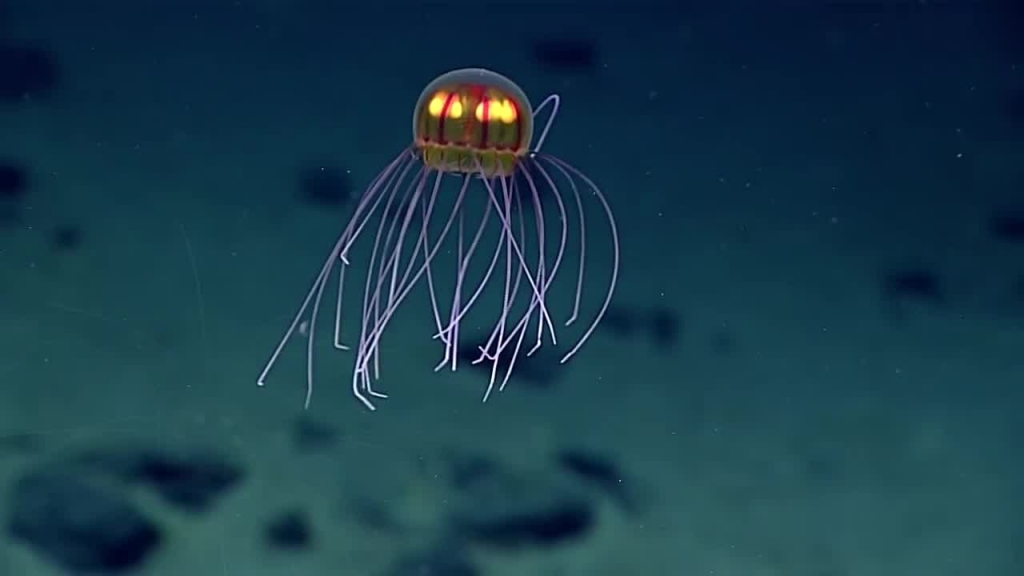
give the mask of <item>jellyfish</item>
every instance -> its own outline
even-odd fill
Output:
[[[496,295],[489,310],[476,364],[490,362],[490,376],[482,401],[507,385],[517,362],[546,345],[559,346],[559,334],[579,323],[559,362],[568,362],[592,335],[613,298],[619,270],[619,240],[615,219],[606,197],[590,178],[564,160],[540,151],[559,111],[560,97],[552,93],[534,110],[524,92],[513,81],[489,69],[471,68],[449,71],[429,83],[418,98],[413,116],[413,140],[367,186],[295,315],[256,381],[262,387],[289,341],[298,334],[306,335],[306,408],[313,394],[315,337],[325,298],[333,298],[333,348],[354,354],[351,393],[371,411],[387,394],[375,388],[381,373],[381,341],[386,328],[415,287],[424,285],[434,323],[432,340],[440,343],[443,357],[434,370],[457,369],[460,337],[469,313],[489,289]],[[358,258],[364,263],[361,308],[356,327],[359,336],[347,344],[343,335],[346,277],[361,269],[353,264]],[[587,216],[595,205],[603,216],[610,267],[598,281],[587,267],[593,223]],[[569,307],[554,310],[553,286],[566,269],[574,269],[568,276]],[[595,312],[584,315],[581,304],[583,292],[597,287],[601,300]],[[534,119],[547,110],[543,131],[533,140]],[[442,261],[448,262],[447,290],[442,285]],[[336,289],[326,290],[336,274]]]

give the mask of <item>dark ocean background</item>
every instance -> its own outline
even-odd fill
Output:
[[[711,2],[319,0],[0,0],[0,576],[72,575],[235,576],[1021,576],[1024,563],[1024,8],[1016,2]],[[464,361],[457,371],[431,371],[443,350],[432,334],[425,288],[414,291],[387,333],[379,387],[391,395],[370,413],[350,393],[352,354],[335,351],[321,335],[313,403],[305,410],[304,336],[292,342],[264,388],[255,381],[367,185],[411,141],[410,122],[417,96],[436,75],[469,65],[495,69],[517,82],[536,105],[554,91],[563,103],[544,149],[589,175],[607,195],[618,223],[622,268],[612,306],[596,334],[567,365],[545,354],[524,362],[504,392],[480,403],[489,373]],[[610,242],[596,212],[584,304],[592,315],[610,271]],[[571,303],[556,299],[560,319]]]

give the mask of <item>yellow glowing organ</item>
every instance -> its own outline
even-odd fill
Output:
[[[493,99],[478,103],[475,109],[475,116],[478,122],[485,122],[497,120],[507,124],[511,124],[516,120],[517,114],[514,105],[508,100],[500,100]]]
[[[435,118],[439,118],[444,112],[445,106],[449,101],[449,94],[444,92],[438,92],[433,96],[428,105],[428,113]],[[447,111],[447,116],[456,119],[461,118],[463,114],[463,106],[460,98],[457,96],[452,98]]]
[[[434,117],[440,117],[443,111],[446,100],[448,95],[443,92],[439,92],[429,101],[428,110],[429,114]]]
[[[451,103],[448,113],[448,117],[455,119],[461,118],[463,113],[463,107],[461,101],[458,99],[454,99]]]
[[[501,112],[499,119],[504,123],[511,124],[516,121],[518,115],[517,114],[515,106],[508,100],[503,100]]]

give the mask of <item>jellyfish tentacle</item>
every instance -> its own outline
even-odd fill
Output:
[[[579,187],[569,173],[554,163],[554,167],[565,179],[571,188],[577,209],[577,218],[579,225],[579,253],[577,271],[577,278],[573,309],[572,313],[563,325],[570,326],[578,319],[584,279],[586,250],[586,218]],[[551,178],[547,176],[550,186],[556,197],[560,198],[559,191]],[[537,168],[547,175],[548,173],[540,162],[536,162]],[[567,217],[563,204],[562,211],[563,219]]]
[[[564,257],[567,234],[567,214],[557,188],[554,182],[543,168],[538,165],[543,179],[549,186],[559,208],[559,214],[562,224],[560,236],[559,248],[552,266],[550,275],[546,278],[540,294],[534,294],[529,303],[527,310],[513,329],[508,335],[506,340],[497,345],[498,349],[503,350],[513,339],[518,337],[519,331],[525,329],[535,310],[543,303],[542,298],[546,296],[548,290],[556,278]],[[527,178],[527,182],[531,189],[530,194],[536,196],[539,203],[540,193],[535,183],[535,179]],[[543,328],[542,318],[538,318],[538,332]],[[536,346],[527,355],[534,353],[538,347]],[[493,342],[488,341],[488,349]]]
[[[405,213],[391,252],[387,261],[387,267],[391,270],[386,274],[390,277],[386,307],[390,307],[394,301],[395,295],[400,288],[399,271],[405,244],[405,239],[415,214],[421,207],[425,208],[429,205],[419,202],[422,195],[422,189],[417,195],[413,197],[405,208]],[[429,206],[432,207],[435,201],[443,172],[434,173],[428,170],[422,184],[425,190],[426,179],[433,175],[434,182]],[[417,240],[409,255],[406,271],[415,264],[423,238],[422,233],[417,235]],[[407,278],[407,272],[401,279],[402,284]]]
[[[547,272],[545,259],[547,246],[545,239],[545,229],[546,225],[543,208],[539,200],[535,184],[525,165],[522,169],[522,174],[527,181],[530,194],[530,200],[533,204],[533,209],[537,239],[537,251],[538,255],[537,268],[535,274],[540,291],[536,298],[544,298],[547,289],[546,276]],[[535,344],[527,355],[531,355],[542,346],[543,330],[543,323],[539,323]],[[521,335],[512,359],[517,356],[522,340]],[[522,212],[521,201],[521,194],[515,189],[516,196],[520,201],[520,209]],[[528,309],[527,313],[522,318],[527,318],[532,314],[532,310]],[[508,377],[506,374],[506,378],[499,390],[503,389]]]
[[[415,162],[404,154],[398,158],[407,160],[401,170],[393,169],[385,186],[385,192],[372,199],[367,194],[357,207],[349,224],[346,228],[346,232],[350,233],[344,244],[338,251],[338,257],[346,264],[339,269],[339,279],[335,316],[334,347],[341,350],[350,350],[349,346],[341,342],[342,294],[343,296],[345,270],[350,264],[347,258],[346,253],[359,236],[363,229],[377,211],[379,204],[387,198],[384,210],[386,215],[396,194]],[[365,206],[370,206],[368,211]]]
[[[520,242],[516,241],[513,234],[509,239],[511,248],[515,255],[520,265],[535,296],[540,296],[540,291],[534,276],[530,271],[522,249],[520,246]],[[542,315],[549,331],[553,344],[557,344],[557,339],[547,306],[541,297],[539,302]],[[498,200],[498,196],[490,182],[484,181],[488,194],[489,200],[497,206]],[[512,225],[509,217],[499,211],[499,217],[502,221],[502,224],[508,232],[512,232]],[[505,181],[501,180],[502,184],[506,185]]]
[[[503,230],[503,236],[505,252],[505,271],[503,304],[502,312],[492,335],[491,339],[496,338],[498,343],[503,339],[509,313],[515,297],[514,291],[510,295],[512,279],[512,264],[513,260],[512,247],[514,236],[514,230],[507,224],[511,218],[511,198],[505,185],[505,180],[501,180],[503,191],[502,198],[504,206],[504,213],[498,212],[504,225]],[[493,390],[499,364],[501,349],[497,348],[490,357],[491,364],[491,372],[489,381],[482,400],[486,402]],[[489,192],[492,187],[488,184]],[[488,355],[488,352],[484,351],[484,355]],[[487,347],[491,346],[489,340]],[[494,201],[493,195],[490,200]]]
[[[384,268],[382,250],[386,249],[386,245],[395,225],[394,221],[390,216],[396,201],[403,202],[410,194],[414,194],[418,188],[417,183],[422,181],[425,169],[421,166],[412,180],[405,182],[409,171],[404,171],[402,175],[390,188],[383,211],[378,217],[377,228],[366,266],[366,278],[363,289],[364,294],[363,298],[360,331],[360,342],[368,319],[373,317],[376,313],[368,295],[379,284],[380,272]],[[356,373],[353,377],[353,392],[359,400],[371,410],[375,410],[374,403],[363,393],[364,389],[370,397],[387,397],[367,386],[362,386],[362,381]],[[362,223],[364,227],[369,219]],[[384,236],[387,230],[388,236]]]
[[[497,367],[500,360],[506,352],[508,346],[518,331],[519,335],[504,371],[504,375],[498,387],[499,392],[504,390],[515,368],[526,332],[525,328],[537,307],[532,305],[536,300],[536,296],[530,296],[530,304],[505,339],[499,337],[494,356],[494,363]],[[521,194],[515,194],[515,199],[519,213],[519,233],[520,243],[525,252],[527,242],[526,238],[527,230]],[[525,271],[526,264],[522,264],[517,273],[516,289]],[[535,274],[538,279],[538,284],[542,284],[543,264],[541,256],[540,268]],[[543,317],[538,317],[539,326],[543,327]],[[505,188],[506,195],[514,194],[512,190]],[[538,246],[539,250],[544,250],[543,241]],[[535,213],[535,218],[540,214]]]
[[[361,339],[369,318],[380,318],[380,298],[373,299],[369,295],[372,286],[375,294],[379,293],[390,261],[387,257],[399,221],[392,216],[396,199],[399,207],[408,203],[414,206],[425,185],[428,169],[421,167],[414,178],[407,185],[394,187],[379,221],[366,273],[360,334]],[[379,357],[374,357],[374,376],[379,379]]]
[[[543,179],[547,184],[559,208],[559,214],[562,225],[560,243],[550,276],[544,284],[541,296],[546,296],[547,291],[555,279],[560,268],[564,257],[568,231],[567,219],[568,215],[558,187],[545,168],[541,164],[530,160],[541,174]],[[507,340],[499,344],[500,349],[504,349],[512,339],[518,336],[519,330],[524,329],[528,320],[532,317],[531,313],[541,302],[536,294],[529,305],[529,310],[523,317],[522,321],[510,332]],[[539,198],[540,194],[534,179],[527,179],[532,188],[531,192]],[[575,307],[578,311],[578,304],[580,296],[580,285],[578,282]],[[535,345],[527,355],[532,355],[539,347]],[[570,179],[570,186],[576,189],[575,185]],[[585,239],[581,234],[581,242]],[[584,216],[581,211],[580,218]],[[562,173],[568,178],[567,173]],[[566,325],[572,323],[567,321]],[[538,329],[542,328],[538,324]]]
[[[371,303],[373,322],[364,320],[362,342],[364,341],[367,326],[374,326],[372,330],[383,330],[384,316],[389,316],[397,306],[396,295],[403,289],[408,276],[408,271],[415,265],[419,252],[420,245],[424,242],[424,229],[421,225],[421,232],[417,236],[417,242],[411,252],[405,275],[399,281],[398,276],[405,239],[413,216],[419,207],[423,208],[428,222],[436,199],[439,187],[441,172],[436,173],[429,204],[422,204],[420,201],[427,179],[431,174],[429,168],[420,180],[405,209],[405,215],[402,219],[402,224],[395,237],[394,234],[396,220],[392,222],[384,247],[384,253],[389,255],[381,263],[376,280],[376,287]],[[373,347],[371,356],[374,364],[374,379],[380,379],[380,351],[379,347]],[[381,309],[383,284],[390,276],[387,301],[382,312]],[[394,242],[392,246],[391,239],[394,235]]]
[[[558,211],[558,219],[560,223],[559,243],[549,275],[546,279],[540,282],[542,288],[540,297],[544,298],[556,278],[563,259],[567,242],[568,223],[566,210],[556,185],[548,173],[537,163],[530,161],[525,161],[522,168],[528,184],[530,195],[537,213],[542,214],[544,209],[536,179],[530,176],[528,168],[536,168],[542,179],[547,185],[555,200]],[[528,352],[527,357],[532,355],[542,346],[542,337],[543,325],[538,323],[537,339],[533,348]],[[542,246],[542,255],[547,248],[542,233],[537,237]],[[543,229],[545,225],[542,217],[538,222],[538,227]],[[539,302],[531,302],[531,306],[535,306]]]
[[[430,246],[427,227],[422,225],[400,281],[396,284],[397,274],[393,276],[388,299],[388,306],[391,307],[395,295],[407,288],[411,288],[413,284],[408,281],[417,262],[421,246],[426,247]],[[432,217],[437,201],[444,173],[437,171],[431,194],[426,204],[421,204],[421,208],[424,214],[425,221],[429,221]],[[431,259],[424,258],[422,273],[425,274],[430,271]],[[406,227],[401,233],[400,244],[404,244],[404,236],[409,231]],[[398,269],[398,258],[396,254],[395,261],[395,273]],[[461,210],[451,212],[453,217],[461,213]],[[412,211],[408,216],[411,220]],[[417,275],[417,282],[420,275]],[[397,302],[394,307],[397,308]]]
[[[436,255],[451,229],[458,212],[462,207],[469,181],[468,178],[461,187],[453,208],[437,240],[431,248],[428,257],[408,281],[403,281],[401,290],[397,292],[394,301],[382,311],[379,319],[374,324],[373,329],[365,330],[366,322],[364,322],[364,336],[361,337],[356,359],[356,372],[366,367],[369,357],[379,346],[379,342],[384,329],[401,303],[408,295],[425,272],[425,266],[429,265]],[[379,292],[374,298],[380,298]]]
[[[459,324],[464,316],[476,301],[482,293],[500,257],[500,251],[501,239],[499,239],[493,256],[487,270],[478,284],[472,295],[468,300],[465,305],[462,305],[458,311],[449,322],[449,327],[441,332],[447,332],[451,327]],[[472,243],[462,264],[463,278],[468,267],[469,260],[481,241],[493,207],[489,202],[485,207],[485,213]],[[434,339],[443,338],[443,334],[439,333],[433,336]]]
[[[545,98],[539,106],[533,110],[533,116],[535,117],[546,107],[550,104],[552,109],[547,119],[544,127],[531,151],[534,154],[540,153],[541,149],[556,118],[560,107],[560,96],[557,94],[551,94]]]
[[[344,265],[339,267],[337,292],[336,297],[336,303],[333,344],[336,349],[346,351],[350,350],[350,347],[342,342],[341,334],[342,318],[342,306],[344,289],[345,273],[348,266]]]
[[[432,269],[429,265],[426,270],[426,280],[428,289],[428,293],[432,314],[439,334],[442,328],[441,312],[439,308],[437,293],[435,288]],[[464,216],[460,211],[458,226],[458,259],[461,261],[463,251],[465,222]],[[426,236],[429,219],[425,205],[421,207],[421,218],[422,234]],[[423,257],[426,258],[429,251],[429,243],[422,243]],[[448,342],[444,341],[446,347]]]
[[[598,324],[606,313],[615,290],[619,273],[620,255],[620,248],[617,224],[610,206],[604,195],[596,184],[587,176],[579,170],[562,160],[545,154],[541,159],[566,172],[567,176],[574,177],[584,183],[594,197],[598,200],[606,215],[611,235],[612,253],[611,275],[604,299],[598,312],[586,330],[576,343],[563,357],[560,362],[565,363],[576,354],[594,332]]]
[[[435,372],[450,362],[452,371],[457,369],[458,349],[458,331],[462,319],[479,297],[492,274],[500,254],[500,245],[496,250],[487,269],[470,298],[463,304],[462,297],[465,292],[465,279],[469,264],[478,248],[490,218],[492,207],[488,202],[474,236],[464,254],[462,250],[462,238],[460,229],[460,252],[452,305],[447,325],[433,336],[434,340],[440,338],[445,344],[444,358],[435,368]]]
[[[343,234],[347,238],[337,255],[346,265],[350,264],[347,258],[348,251],[360,236],[363,229],[374,215],[385,195],[381,194],[376,194],[374,199],[369,192],[362,196]],[[404,150],[392,163],[390,173],[387,174],[387,181],[384,190],[400,188],[401,184],[410,170],[417,164],[416,157],[408,150]],[[384,175],[389,171],[387,169],[376,178],[372,186],[378,187],[385,183]],[[401,166],[401,170],[396,169]]]
[[[478,364],[485,360],[496,361],[500,352],[503,348],[499,334],[506,323],[508,315],[518,296],[524,274],[524,267],[521,262],[516,261],[516,271],[511,291],[505,294],[502,300],[502,312],[491,333],[484,345],[480,347],[481,355],[472,364]],[[515,198],[518,204],[518,228],[506,227],[503,222],[512,222],[511,211],[511,205],[505,215],[500,231],[498,252],[511,241],[515,243],[515,231],[519,230],[521,246],[525,244],[525,223],[520,198]],[[502,189],[503,193],[502,198],[504,202],[510,205],[513,198],[503,181]],[[513,264],[513,257],[506,251],[505,257],[507,278],[510,274],[509,270]]]
[[[343,253],[344,247],[358,231],[353,228],[360,215],[368,210],[372,212],[376,207],[396,174],[403,165],[407,168],[413,164],[409,158],[409,150],[403,150],[374,179],[363,194],[356,208],[353,218],[337,239],[320,271],[310,287],[303,301],[296,312],[290,324],[278,343],[257,379],[257,386],[264,386],[268,375],[272,370],[284,349],[305,318],[311,304],[318,310],[319,306],[315,305],[314,299],[319,300],[322,296],[324,286],[339,256]],[[307,365],[307,408],[311,392],[312,368]],[[311,363],[310,346],[307,350],[307,364]],[[309,340],[314,340],[314,334],[311,329],[308,336]]]

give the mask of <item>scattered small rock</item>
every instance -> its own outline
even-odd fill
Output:
[[[599,489],[612,499],[628,512],[634,512],[636,508],[636,501],[630,489],[630,485],[619,467],[608,458],[589,451],[574,449],[562,450],[557,456],[557,462],[565,470],[577,477]]]
[[[14,201],[19,200],[24,196],[27,191],[28,185],[28,176],[26,170],[12,162],[0,159],[0,201]]]
[[[267,526],[265,535],[267,544],[274,549],[297,550],[308,548],[312,541],[312,529],[307,515],[300,510],[290,510],[281,513],[271,519]]]
[[[510,378],[534,389],[545,389],[553,387],[557,382],[561,367],[560,358],[551,346],[542,347],[531,356],[525,355],[534,344],[529,338],[524,340],[523,347],[518,356]],[[477,341],[467,341],[459,347],[457,353],[461,365],[485,374],[489,377],[492,369],[493,363],[487,360],[479,363],[473,364],[481,355],[480,347],[486,345],[486,339]],[[498,369],[499,378],[503,378],[512,358],[512,350],[507,348],[498,360]]]
[[[1024,243],[1024,210],[1015,211],[1005,210],[992,215],[989,220],[988,225],[989,232],[998,241],[1010,243]]]
[[[498,464],[492,459],[486,456],[477,454],[449,454],[446,458],[446,466],[448,470],[448,478],[450,486],[456,490],[463,490],[470,489],[482,482],[486,482],[490,476],[500,473]]]
[[[243,477],[242,469],[219,454],[203,450],[191,451],[145,448],[121,448],[95,451],[86,455],[82,461],[95,465],[125,481],[143,484],[154,490],[167,502],[189,512],[203,512],[210,508],[215,500],[239,483]]]
[[[41,440],[38,435],[28,432],[18,433],[0,436],[0,453],[32,454],[38,451],[42,444]]]
[[[50,238],[50,245],[52,249],[59,252],[72,251],[80,247],[83,241],[83,234],[80,227],[73,225],[62,225],[51,231]]]
[[[924,268],[903,268],[890,270],[883,273],[881,279],[881,287],[882,303],[889,321],[899,325],[903,324],[906,320],[907,310],[907,303],[921,303],[937,308],[945,306],[946,302],[945,290],[939,277],[934,271]]]
[[[596,512],[592,503],[581,490],[574,489],[550,475],[532,476],[512,474],[506,471],[496,470],[481,476],[463,491],[454,506],[450,519],[455,532],[467,539],[498,548],[519,549],[530,547],[546,548],[577,541],[590,533],[597,521]]]
[[[10,500],[12,509],[7,528],[11,536],[68,573],[118,572],[139,568],[160,545],[162,536],[158,527],[127,500],[89,480],[78,470],[48,470],[30,472],[16,481]]]
[[[11,45],[0,43],[0,101],[14,102],[45,97],[56,87],[59,76],[58,62],[53,54],[43,49]]]
[[[336,444],[338,437],[337,429],[333,426],[302,417],[295,422],[293,429],[293,445],[298,451],[309,452],[330,449]]]
[[[675,346],[680,336],[681,328],[681,323],[677,314],[670,309],[663,307],[658,307],[651,311],[649,318],[649,328],[651,337],[656,347],[663,350],[669,349]]]
[[[623,306],[611,305],[606,312],[601,322],[598,326],[603,330],[619,338],[632,338],[641,328],[642,322],[632,310]]]
[[[598,65],[598,50],[595,42],[583,39],[568,39],[563,38],[543,40],[533,43],[532,52],[533,61],[541,68],[552,72],[571,73],[595,73]]]
[[[345,513],[361,526],[375,533],[395,533],[402,532],[404,528],[391,509],[383,502],[366,498],[353,498],[346,508]]]
[[[478,576],[482,574],[481,570],[472,563],[463,547],[447,541],[424,552],[420,552],[403,557],[387,572],[387,576]]]
[[[299,193],[301,198],[310,204],[327,207],[336,207],[344,205],[350,201],[353,193],[353,186],[348,174],[341,169],[323,166],[317,166],[312,168],[303,169],[299,176]]]
[[[945,303],[945,296],[941,281],[934,271],[918,268],[889,270],[882,275],[882,292],[885,297],[891,299],[915,300],[937,305]]]

